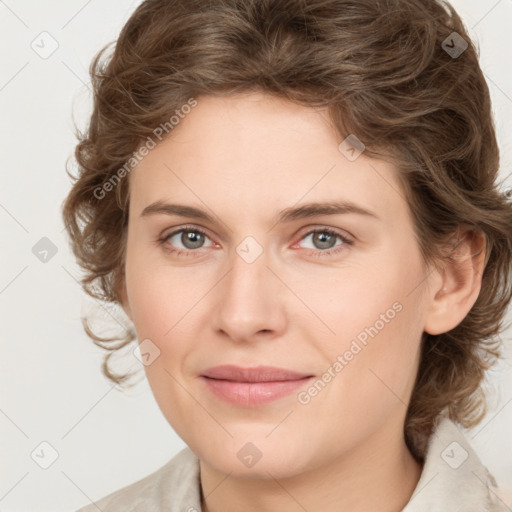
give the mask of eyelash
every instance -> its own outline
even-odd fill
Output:
[[[330,249],[321,250],[309,249],[315,253],[313,254],[316,257],[323,257],[337,254],[344,249],[345,244],[349,246],[353,245],[353,241],[333,229],[326,227],[312,229],[303,235],[300,240],[301,241],[312,234],[321,233],[325,233],[339,238],[343,243]],[[158,239],[158,243],[164,248],[164,250],[177,256],[190,256],[198,250],[191,249],[172,249],[165,245],[170,238],[178,233],[187,232],[192,232],[201,234],[209,238],[208,234],[202,229],[192,226],[185,226],[168,234],[163,237]]]

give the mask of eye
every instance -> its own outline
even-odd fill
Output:
[[[315,256],[322,257],[338,253],[344,249],[344,246],[353,244],[352,240],[338,232],[329,228],[324,227],[309,231],[300,240],[305,240],[310,238],[313,245],[312,249],[316,252]],[[338,239],[342,242],[336,245],[336,239]]]
[[[189,256],[198,250],[205,247],[204,244],[206,239],[210,240],[206,232],[199,228],[185,226],[166,235],[158,240],[167,252],[174,253],[178,256],[184,255]],[[341,252],[345,248],[344,246],[353,244],[353,240],[330,228],[325,227],[312,230],[306,233],[301,239],[301,241],[310,238],[314,246],[312,248],[314,255],[318,257],[327,256]],[[337,238],[341,243],[336,244]],[[209,246],[213,247],[213,243]]]
[[[176,230],[158,240],[165,250],[172,253],[177,253],[177,255],[189,255],[198,249],[202,248],[206,238],[210,239],[203,230],[195,227],[183,227],[178,230]],[[178,245],[182,243],[183,249]]]

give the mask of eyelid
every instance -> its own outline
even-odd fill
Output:
[[[346,241],[354,242],[356,238],[346,231],[339,228],[332,227],[327,225],[318,224],[316,225],[310,225],[302,228],[299,232],[299,236],[298,241],[302,240],[307,236],[313,233],[318,232],[326,232],[334,234],[340,237]]]
[[[331,231],[344,238],[355,240],[355,237],[345,230],[321,224],[316,224],[312,225],[304,226],[298,231],[304,234],[300,236],[299,240],[303,239],[306,235],[310,234],[315,231],[320,231],[322,230]],[[198,226],[194,225],[181,225],[177,226],[168,233],[164,235],[161,235],[161,238],[167,238],[182,231],[190,230],[191,231],[197,231],[212,239],[212,238],[209,234],[209,230],[203,227]],[[297,233],[294,237],[298,236]]]

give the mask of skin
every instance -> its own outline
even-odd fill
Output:
[[[351,162],[337,148],[342,140],[328,123],[326,111],[301,106],[259,92],[220,97],[199,97],[198,104],[163,141],[144,158],[130,175],[130,203],[123,308],[134,324],[139,341],[150,339],[161,354],[144,369],[162,414],[200,460],[203,509],[211,512],[252,511],[399,511],[408,503],[423,470],[404,442],[403,425],[418,366],[422,332],[441,333],[458,325],[478,297],[483,264],[483,239],[460,235],[455,261],[437,270],[426,268],[413,233],[413,222],[393,165],[361,155]],[[198,376],[209,367],[224,364],[244,366],[273,365],[321,377],[350,347],[353,340],[397,302],[403,307],[337,374],[308,404],[299,403],[296,392],[269,404],[252,408],[232,406],[213,395]],[[318,216],[276,224],[279,211],[312,202],[348,200],[375,213],[378,218],[352,213]],[[145,207],[157,200],[199,207],[214,217],[214,222],[162,213],[140,216]],[[264,252],[250,264],[235,251],[247,236],[251,236]],[[247,468],[236,455],[250,441],[261,451],[261,460]],[[185,226],[202,229],[208,236],[192,243],[178,233],[160,244],[158,240]],[[331,228],[354,243],[349,244],[334,236],[329,245],[311,229]],[[340,250],[334,254],[321,254],[330,248]],[[164,248],[182,250],[182,255]]]

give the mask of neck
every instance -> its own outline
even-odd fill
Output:
[[[241,510],[248,512],[269,512],[277,510],[285,512],[300,512],[318,510],[329,512],[348,510],[352,512],[368,512],[376,510],[383,512],[399,512],[405,507],[415,489],[421,475],[422,465],[413,458],[406,445],[402,432],[398,435],[390,435],[390,430],[381,429],[372,439],[367,439],[364,445],[333,459],[318,469],[305,471],[282,478],[254,479],[243,479],[225,475],[201,460],[200,465],[201,488],[205,498],[202,503],[202,512],[237,512]]]

